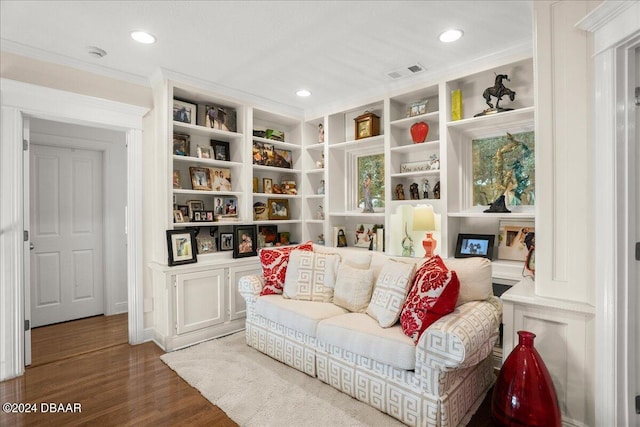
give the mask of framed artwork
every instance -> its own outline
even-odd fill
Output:
[[[213,149],[213,157],[215,160],[226,161],[230,161],[229,142],[225,141],[211,140],[211,145]]]
[[[190,154],[190,135],[183,134],[177,133],[173,133],[173,155],[187,156],[191,155]]]
[[[213,157],[213,152],[212,147],[204,146],[198,146],[197,149],[197,154],[198,158],[208,159],[212,159]]]
[[[197,167],[189,167],[191,177],[192,189],[195,190],[212,191],[212,185],[211,172],[209,168]]]
[[[203,211],[204,209],[204,202],[201,200],[191,200],[187,201],[188,213],[188,217],[193,220],[195,215],[194,215],[196,211]]]
[[[253,206],[253,210],[254,214],[253,217],[254,221],[266,220],[268,219],[268,215],[267,208],[266,204],[262,202],[256,202]]]
[[[215,236],[200,233],[196,236],[197,248],[197,254],[204,254],[213,253],[217,252],[217,244]]]
[[[274,148],[274,153],[273,166],[283,168],[287,168],[291,169],[293,165],[292,152],[289,150]]]
[[[375,212],[375,208],[381,208],[385,206],[385,189],[384,182],[385,178],[384,153],[376,154],[357,157],[356,161],[357,179],[351,182],[357,182],[357,188],[355,189],[356,201],[354,208],[359,208],[365,213],[371,213]]]
[[[531,242],[535,235],[535,221],[506,220],[501,220],[499,225],[498,246],[498,258],[508,260],[525,261],[529,250],[527,246]]]
[[[256,256],[257,254],[257,233],[255,225],[235,225],[233,234],[235,243],[233,250],[233,257],[238,258]]]
[[[263,192],[267,194],[273,194],[273,180],[270,178],[263,178]]]
[[[205,127],[212,128],[232,132],[236,132],[237,128],[236,110],[230,107],[210,105],[205,105]]]
[[[257,141],[253,141],[253,145],[252,150],[253,157],[252,158],[253,164],[267,166],[273,166],[273,154],[274,146],[271,144],[267,144]]]
[[[185,222],[183,214],[181,210],[176,209],[175,211],[174,209],[174,222],[177,223],[183,223]]]
[[[223,251],[229,251],[234,249],[234,233],[220,233],[220,250]]]
[[[277,226],[273,225],[262,225],[258,227],[259,233],[259,240],[262,244],[261,247],[266,246],[272,246],[276,245],[278,232],[277,231]]]
[[[375,224],[365,224],[361,223],[356,225],[354,246],[356,247],[369,249],[368,248],[372,247],[372,241],[376,239],[377,225]]]
[[[455,254],[455,258],[480,257],[491,259],[493,259],[494,235],[468,234],[458,234],[456,249]]]
[[[193,232],[185,230],[167,230],[166,233],[168,249],[168,262],[169,266],[179,265],[197,262],[195,237]]]
[[[224,168],[209,168],[212,179],[212,189],[215,191],[232,191],[231,182],[231,174],[230,169]]]
[[[173,120],[179,122],[187,123],[189,124],[196,125],[197,109],[197,105],[187,102],[175,99],[173,101]]]
[[[176,189],[180,189],[181,187],[181,174],[179,170],[173,170],[173,188]]]
[[[287,220],[290,218],[289,205],[289,201],[286,199],[273,199],[269,198],[267,202],[268,212],[268,216],[269,220]]]

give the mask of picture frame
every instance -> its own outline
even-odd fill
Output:
[[[180,210],[183,216],[183,218],[190,218],[189,210],[189,206],[187,205],[177,205],[175,209]]]
[[[193,263],[197,262],[196,247],[196,242],[194,232],[187,230],[166,230],[166,234],[168,251],[168,265],[173,266]]]
[[[217,252],[217,242],[215,237],[209,234],[199,233],[196,237],[197,248],[197,252],[199,255],[213,253]]]
[[[205,106],[204,123],[205,127],[231,132],[237,132],[237,122],[236,111],[234,108],[226,106],[219,106],[210,104]]]
[[[178,133],[173,133],[173,154],[183,156],[190,156],[190,135]]]
[[[194,211],[194,215],[193,222],[212,222],[215,220],[214,215],[214,211],[206,210],[201,210],[199,211]]]
[[[223,161],[230,161],[230,149],[229,142],[225,141],[214,140],[210,140],[211,146],[213,150],[213,154],[212,158],[216,160]]]
[[[425,114],[427,113],[428,99],[424,99],[412,103],[408,106],[407,111],[407,117],[412,117]]]
[[[181,185],[181,172],[178,170],[173,170],[173,175],[172,179],[173,183],[173,187],[174,189],[178,189],[182,188]]]
[[[257,230],[255,225],[235,225],[233,228],[234,241],[233,250],[233,258],[242,258],[246,257],[257,256]]]
[[[273,194],[273,180],[270,178],[263,178],[263,193],[268,194]]]
[[[277,226],[273,225],[258,225],[259,235],[259,242],[263,243],[259,247],[268,247],[275,246],[278,241],[278,237]]]
[[[227,168],[209,168],[212,183],[211,186],[213,191],[232,191],[231,176],[231,170]]]
[[[293,165],[293,160],[292,151],[278,148],[274,148],[274,162],[273,166],[275,167],[292,169]]]
[[[279,232],[277,237],[278,241],[281,245],[289,245],[290,243],[290,232]]]
[[[528,240],[535,236],[535,221],[530,221],[510,220],[506,219],[499,222],[498,249],[498,259],[520,261],[525,262],[529,249],[527,246]]]
[[[236,197],[225,197],[224,200],[224,211],[223,215],[229,216],[232,215],[237,215],[238,206],[238,202]]]
[[[176,99],[173,99],[173,119],[174,121],[196,125],[197,111],[197,105],[192,103]]]
[[[255,202],[253,205],[253,220],[255,221],[268,220],[268,216],[267,207],[265,203],[263,202]]]
[[[493,259],[494,243],[495,235],[479,234],[458,234],[455,254],[455,258],[482,257],[490,259]]]
[[[293,165],[292,151],[283,149],[276,148],[273,144],[265,143],[254,140],[252,151],[253,155],[252,162],[257,165],[291,169]]]
[[[191,179],[192,187],[193,190],[208,191],[212,191],[212,181],[211,172],[209,168],[199,167],[195,167],[191,166],[193,167],[189,167]]]
[[[198,158],[207,159],[212,159],[213,157],[213,151],[212,147],[208,146],[200,146],[200,144],[197,148],[197,156]]]
[[[268,215],[269,220],[287,220],[290,218],[289,203],[288,199],[283,199],[269,198],[267,202]]]
[[[190,200],[188,201],[187,202],[188,214],[187,216],[191,219],[195,218],[194,217],[194,213],[197,211],[203,211],[204,209],[204,202],[201,200]]]
[[[234,249],[234,233],[220,233],[220,251],[230,251]]]
[[[182,210],[176,209],[173,211],[174,215],[174,223],[183,223],[185,222]]]

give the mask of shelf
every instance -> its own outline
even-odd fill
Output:
[[[390,122],[390,126],[402,129],[409,130],[411,126],[415,123],[419,121],[425,121],[430,122],[435,124],[439,122],[439,111],[435,111],[424,114],[400,119]]]
[[[241,162],[225,161],[210,159],[200,158],[188,156],[173,155],[174,164],[175,163],[201,164],[218,167],[235,168],[241,167],[244,165]]]
[[[334,217],[358,217],[379,218],[384,219],[385,213],[383,212],[368,213],[364,213],[359,211],[350,211],[348,212],[333,212],[328,214],[329,216]]]
[[[178,189],[173,189],[173,194],[179,194],[202,195],[222,195],[242,196],[244,193],[240,191],[208,191],[200,190]]]
[[[482,138],[501,135],[508,131],[512,133],[528,131],[534,131],[534,107],[528,107],[485,116],[464,119],[447,123],[447,129],[459,132],[473,139]]]
[[[309,174],[322,174],[326,171],[325,170],[324,168],[317,168],[319,169],[315,169],[307,170],[306,173]]]
[[[379,145],[382,149],[384,141],[384,135],[379,135],[373,137],[365,138],[357,140],[353,140],[329,145],[330,149],[350,150],[362,148],[371,148]]]
[[[393,200],[389,202],[391,204],[388,206],[393,206],[395,207],[403,205],[410,205],[414,206],[420,204],[430,204],[436,206],[440,205],[442,199],[436,199],[430,198],[432,199],[417,199]]]
[[[298,150],[301,148],[300,145],[274,140],[269,139],[260,137],[252,136],[253,141],[260,142],[260,143],[273,145],[274,147],[292,150]]]
[[[236,221],[222,221],[210,222],[212,221],[204,222],[192,222],[174,223],[174,228],[183,227],[203,227],[220,226],[234,224],[243,224],[243,221],[240,220]]]
[[[487,206],[476,206],[467,210],[459,212],[449,212],[447,217],[472,218],[483,218],[506,219],[512,218],[517,219],[535,219],[535,211],[533,206],[512,206],[507,208],[513,212],[509,213],[488,213],[482,212],[489,207]]]
[[[419,176],[430,175],[438,175],[440,174],[440,170],[427,170],[423,171],[408,172],[402,173],[396,173],[390,174],[391,179],[392,178],[407,178]]]
[[[302,197],[299,195],[286,194],[268,193],[252,193],[254,197],[259,198],[279,198],[298,199]]]
[[[309,151],[324,151],[324,148],[325,144],[323,143],[317,143],[314,145],[310,145],[305,147],[306,150]]]
[[[173,131],[181,133],[187,133],[191,135],[197,135],[219,139],[228,141],[232,139],[238,139],[243,137],[243,134],[235,132],[231,132],[223,130],[217,129],[175,121],[173,121]]]
[[[268,224],[296,224],[301,223],[301,220],[255,220],[251,223],[256,224],[263,224],[261,225]]]
[[[310,199],[324,199],[325,195],[323,194],[311,194],[313,195],[309,195],[305,196],[305,198]]]
[[[268,172],[288,172],[294,174],[301,173],[301,170],[299,169],[282,168],[278,167],[268,166],[258,165],[254,164],[253,167],[254,170],[258,170]]]
[[[307,223],[319,224],[323,224],[325,220],[314,219],[310,219],[305,221]]]
[[[425,150],[431,150],[431,149],[435,150],[439,149],[440,141],[436,140],[434,141],[429,141],[422,143],[418,143],[408,144],[390,148],[391,153],[409,153],[414,151]]]

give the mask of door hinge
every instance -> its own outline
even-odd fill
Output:
[[[636,106],[640,106],[640,87],[636,87],[635,90],[635,104]]]
[[[29,141],[27,139],[23,139],[23,150],[26,151],[28,150],[29,146]]]
[[[635,259],[638,261],[640,261],[640,242],[636,242],[635,249]]]
[[[637,395],[635,398],[635,404],[636,414],[640,414],[640,395]]]
[[[28,230],[24,230],[23,233],[23,241],[29,241],[29,232]]]
[[[29,331],[30,329],[30,320],[26,319],[25,319],[24,323],[25,331]]]

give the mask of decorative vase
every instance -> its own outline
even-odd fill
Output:
[[[426,235],[422,243],[423,244],[423,248],[425,251],[425,253],[424,257],[429,258],[433,256],[437,245],[437,241],[433,238],[433,233],[430,232],[426,232]]]
[[[533,345],[535,334],[527,331],[518,331],[519,343],[508,356],[501,369],[493,391],[491,408],[492,418],[496,426],[521,426],[560,427],[562,423],[560,410],[555,389],[549,373],[541,357]]]
[[[422,143],[425,141],[429,131],[429,125],[425,122],[421,121],[413,124],[410,129],[411,136],[414,143]]]

